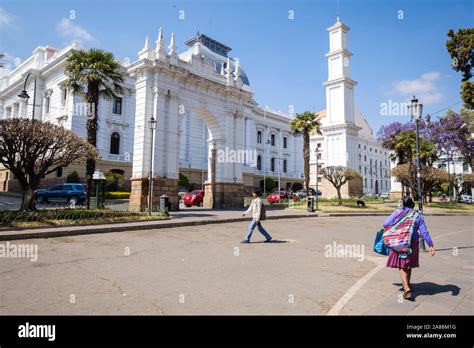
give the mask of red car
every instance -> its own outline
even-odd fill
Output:
[[[283,191],[275,191],[267,197],[267,201],[271,204],[275,203],[279,203],[281,200],[282,199],[287,198],[287,194]],[[298,195],[294,194],[293,193],[293,197],[291,199],[295,200],[299,200],[300,199]]]
[[[184,195],[182,199],[186,207],[190,207],[194,205],[202,206],[204,194],[204,190],[195,190],[191,192]]]

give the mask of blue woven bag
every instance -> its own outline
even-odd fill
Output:
[[[389,255],[390,248],[387,247],[383,242],[383,236],[384,230],[383,228],[377,232],[375,238],[373,250],[377,253],[383,255]]]

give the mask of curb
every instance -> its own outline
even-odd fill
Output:
[[[250,221],[248,217],[238,217],[240,218],[235,218],[208,220],[200,220],[176,222],[164,223],[150,223],[137,225],[109,226],[105,227],[98,225],[92,225],[88,228],[82,228],[78,229],[77,226],[69,226],[51,227],[58,230],[44,231],[34,231],[28,232],[15,230],[4,233],[0,233],[0,241],[43,238],[49,238],[70,236],[91,234],[119,232],[141,230],[163,229],[181,227],[195,226],[213,224],[231,223],[245,221]],[[314,217],[318,217],[318,215],[289,215],[271,216],[267,217],[267,220],[271,220]]]
[[[50,238],[92,234],[145,230],[160,229],[217,224],[250,221],[248,217],[235,217],[237,218],[217,219],[210,220],[206,219],[177,222],[150,222],[137,224],[137,222],[125,223],[121,226],[98,225],[78,226],[68,226],[48,227],[56,230],[44,231],[36,231],[26,232],[23,230],[11,230],[4,233],[0,232],[0,241],[18,240],[25,239]],[[317,213],[307,214],[267,216],[267,220],[326,217],[345,217],[378,216],[387,216],[387,213],[379,213]],[[424,216],[474,216],[473,214],[465,214],[429,213]]]

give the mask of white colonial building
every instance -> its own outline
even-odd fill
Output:
[[[345,186],[342,191],[343,196],[356,196],[369,193],[378,194],[390,191],[389,162],[389,151],[383,148],[381,144],[375,140],[373,131],[363,114],[355,107],[354,94],[354,89],[357,84],[350,76],[350,59],[352,54],[348,49],[348,35],[349,27],[342,23],[338,18],[335,24],[327,29],[329,33],[329,51],[326,55],[328,62],[328,80],[323,83],[326,90],[326,109],[318,112],[322,127],[322,135],[315,135],[311,137],[311,186],[315,187],[318,179],[318,187],[322,192],[322,196],[331,197],[336,195],[335,189],[320,174],[322,168],[326,166],[342,166],[349,167],[357,171],[362,177],[362,181],[354,180]]]
[[[83,101],[81,97],[72,95],[64,86],[66,79],[64,72],[64,62],[73,49],[78,49],[78,45],[70,45],[61,50],[46,46],[41,46],[35,49],[30,57],[8,74],[0,78],[0,117],[6,119],[15,117],[32,118],[34,114],[33,118],[65,127],[86,138],[87,105]],[[123,95],[113,101],[102,100],[99,104],[99,125],[97,145],[101,159],[99,166],[104,172],[109,170],[131,176],[131,159],[133,155],[133,138],[135,107],[134,80],[127,76],[124,67],[125,81],[123,88]],[[44,181],[45,185],[64,181],[67,175],[75,169],[81,177],[85,177],[85,166],[72,165],[48,176]],[[6,169],[0,170],[0,190],[7,190],[14,191],[18,189],[16,181]],[[18,96],[24,87],[29,95],[28,101]],[[29,73],[29,76],[25,87],[25,80]]]
[[[303,182],[302,137],[291,135],[289,126],[290,116],[258,105],[246,74],[239,62],[229,57],[230,48],[205,35],[199,34],[185,42],[188,48],[178,55],[173,33],[166,51],[161,28],[155,46],[151,47],[147,36],[144,48],[139,52],[137,61],[122,65],[125,78],[124,95],[113,101],[101,100],[99,104],[99,130],[97,146],[102,157],[97,166],[102,170],[122,173],[131,181],[132,191],[130,203],[133,208],[143,208],[146,204],[149,173],[152,169],[154,180],[154,198],[164,193],[169,194],[172,205],[176,206],[179,173],[186,175],[191,183],[199,187],[204,183],[207,207],[241,206],[243,197],[267,175],[276,181],[280,178],[282,187],[295,182]],[[38,47],[29,58],[0,80],[0,118],[25,117],[38,119],[63,126],[86,137],[86,108],[82,99],[65,89],[64,63],[73,49],[81,49],[74,44],[61,50],[48,47]],[[76,169],[82,178],[86,175],[84,166],[73,165],[43,179],[44,185],[64,181],[67,174]],[[1,190],[15,190],[15,180],[6,169],[0,171]],[[30,97],[27,101],[18,97],[28,74],[31,74],[25,88]],[[148,122],[152,116],[158,123],[152,140]]]

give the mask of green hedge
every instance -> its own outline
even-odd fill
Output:
[[[75,209],[52,209],[50,210],[40,210],[32,212],[14,211],[0,211],[0,224],[9,224],[13,222],[38,222],[54,220],[91,220],[108,218],[139,217],[144,213],[136,212],[109,210],[97,210]]]
[[[129,192],[107,192],[106,194],[106,198],[111,199],[129,199],[131,193]]]

